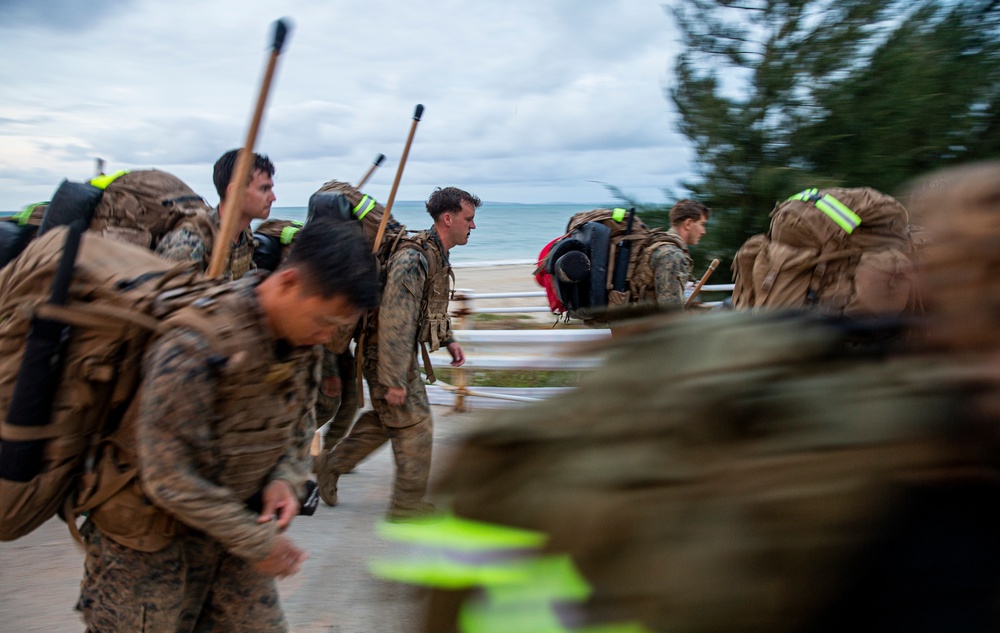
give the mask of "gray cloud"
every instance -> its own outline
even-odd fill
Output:
[[[410,154],[399,199],[419,199],[440,183],[460,183],[497,201],[591,201],[607,199],[602,181],[655,198],[687,175],[690,156],[682,137],[672,132],[673,116],[662,91],[675,46],[672,27],[657,3],[628,0],[588,3],[566,0],[472,3],[460,0],[407,3],[385,0],[346,0],[334,3],[293,0],[282,5],[294,26],[277,69],[257,146],[276,160],[278,205],[300,205],[324,179],[358,179],[379,151],[389,158],[370,183],[374,194],[384,199],[392,181],[417,102],[427,106]],[[265,63],[271,28],[270,2],[135,1],[110,5],[88,3],[88,11],[104,17],[78,22],[78,29],[55,29],[33,2],[0,0],[0,14],[18,14],[19,28],[1,27],[0,54],[32,49],[17,65],[0,66],[0,83],[7,89],[0,107],[0,183],[0,209],[13,209],[50,192],[62,177],[89,178],[95,156],[106,158],[109,168],[154,166],[172,171],[211,199],[211,165],[220,153],[243,143]],[[54,22],[72,22],[73,9],[66,9]]]

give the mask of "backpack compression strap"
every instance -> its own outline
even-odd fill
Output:
[[[848,207],[828,193],[820,196],[818,188],[810,188],[790,197],[788,201],[797,200],[811,203],[824,213],[849,235],[862,223],[861,218]]]

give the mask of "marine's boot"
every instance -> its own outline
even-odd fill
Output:
[[[314,469],[316,476],[319,495],[323,502],[332,507],[337,504],[337,486],[340,473],[333,468],[330,462],[330,458],[332,455],[332,450],[323,450],[314,459]]]
[[[337,486],[340,474],[330,469],[323,468],[317,472],[317,480],[319,496],[325,504],[332,507],[337,505],[338,497],[338,490]]]
[[[436,513],[438,509],[432,503],[424,501],[420,501],[406,507],[392,506],[387,514],[386,519],[391,522],[404,522],[408,520],[418,519]]]

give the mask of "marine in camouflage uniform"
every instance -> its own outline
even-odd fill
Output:
[[[436,499],[447,500],[459,518],[487,523],[427,522],[420,530],[396,531],[395,540],[416,545],[421,555],[379,567],[383,576],[436,587],[424,630],[438,633],[505,630],[645,632],[970,631],[1000,630],[1000,516],[995,510],[1000,499],[1000,330],[996,323],[1000,303],[1000,161],[945,173],[939,192],[913,204],[912,211],[934,229],[934,242],[925,249],[922,285],[928,314],[853,320],[795,313],[717,313],[697,319],[658,318],[636,323],[613,342],[607,363],[575,390],[531,406],[501,413],[463,441],[441,480]],[[451,549],[430,558],[427,548]]]
[[[682,310],[685,305],[684,291],[686,284],[690,281],[693,263],[687,245],[696,245],[705,232],[705,223],[710,216],[710,210],[702,204],[688,199],[684,199],[675,204],[670,213],[671,227],[667,234],[676,237],[674,241],[664,243],[653,249],[649,256],[654,278],[654,284],[657,307],[661,310]]]
[[[266,278],[260,273],[216,287],[166,320],[166,331],[147,353],[140,395],[112,445],[102,457],[103,471],[124,472],[137,467],[138,478],[92,511],[83,529],[86,539],[85,573],[78,605],[91,633],[221,631],[280,632],[288,630],[273,578],[295,574],[306,555],[283,534],[300,508],[297,494],[309,471],[309,446],[316,425],[313,416],[319,371],[319,343],[329,340],[335,328],[355,320],[377,301],[375,264],[356,227],[320,221],[303,230],[286,265]]]
[[[693,262],[686,245],[669,242],[663,242],[652,250],[649,256],[649,260],[653,275],[657,308],[661,310],[682,310],[685,304],[684,289],[686,285],[690,280]],[[671,228],[667,233],[676,237],[680,243],[682,239],[675,229]]]
[[[267,220],[275,197],[273,193],[273,176],[276,170],[273,164],[265,155],[255,154],[250,176],[242,201],[238,225],[239,231],[232,243],[229,259],[222,275],[227,280],[238,279],[248,272],[255,269],[253,258],[255,242],[250,224],[254,220]],[[174,261],[185,261],[192,260],[200,262],[203,270],[207,270],[211,260],[211,244],[206,244],[204,235],[190,227],[183,226],[161,237],[155,249],[156,253]],[[219,206],[212,211],[211,218],[217,230],[221,228],[221,216],[229,212],[226,197],[230,198],[235,184],[231,182],[238,155],[238,150],[229,150],[215,164],[213,178],[220,200]]]
[[[424,500],[431,462],[433,419],[416,354],[418,345],[427,344],[430,352],[445,346],[453,358],[452,366],[464,364],[464,353],[451,336],[450,320],[447,313],[451,274],[448,253],[453,246],[466,244],[474,224],[475,210],[482,204],[477,197],[453,187],[435,190],[427,203],[428,212],[434,220],[433,228],[412,238],[405,238],[389,260],[379,310],[369,318],[361,343],[363,375],[368,382],[372,409],[361,414],[346,437],[316,465],[321,498],[329,505],[337,505],[337,480],[387,441],[391,443],[396,465],[396,475],[389,516],[403,518],[425,513],[430,509]]]
[[[182,226],[162,237],[155,250],[157,254],[173,261],[197,261],[202,270],[207,270],[211,260],[211,244],[206,244],[202,233],[193,228]],[[256,268],[253,262],[254,239],[252,231],[249,227],[241,231],[230,252],[229,259],[222,276],[226,281],[237,279]],[[221,227],[221,218],[217,207],[208,215],[218,231]]]

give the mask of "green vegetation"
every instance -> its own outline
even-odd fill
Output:
[[[913,178],[954,163],[1000,157],[1000,3],[995,0],[733,0],[676,0],[667,7],[680,31],[684,48],[676,63],[668,94],[680,115],[679,130],[691,141],[697,158],[697,178],[685,184],[686,193],[714,209],[708,233],[695,252],[697,270],[717,256],[727,269],[737,248],[750,236],[766,231],[774,204],[807,187],[870,186],[901,198],[904,185]],[[618,197],[642,210],[642,218],[650,224],[665,225],[668,206],[642,205],[615,190]],[[667,191],[671,201],[683,196]]]
[[[576,386],[579,382],[582,373],[577,371],[538,371],[516,370],[476,370],[466,372],[467,387],[500,387],[523,388],[559,387]],[[434,372],[443,381],[452,385],[456,384],[456,370],[452,368],[439,368],[435,367]]]

